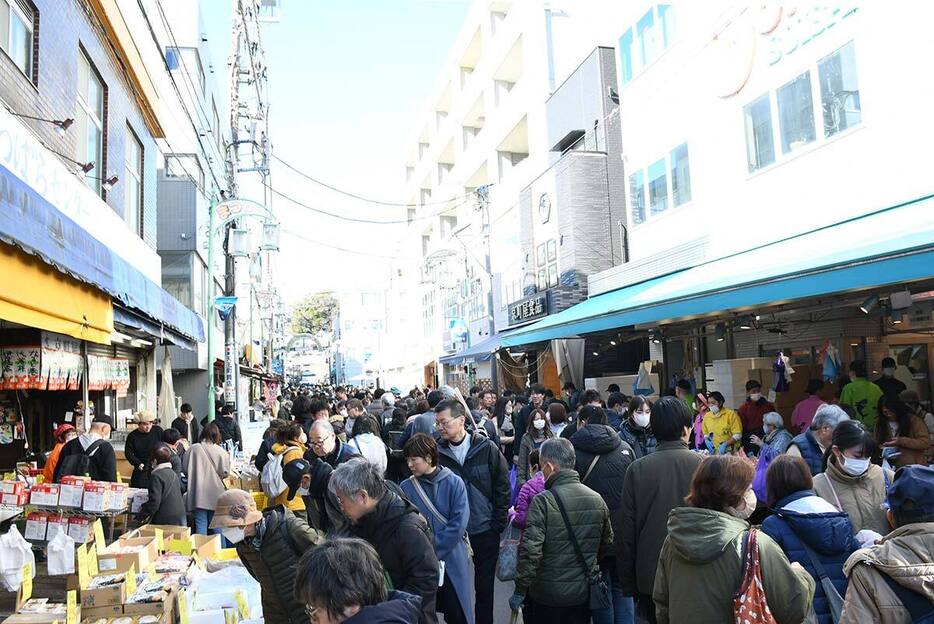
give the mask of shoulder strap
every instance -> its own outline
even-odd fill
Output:
[[[413,475],[408,480],[413,486],[416,493],[431,513],[444,525],[448,524],[448,519],[440,513],[430,500],[425,491],[418,478]]]
[[[923,618],[931,617],[934,613],[934,602],[932,602],[923,595],[904,587],[896,582],[888,575],[878,570],[876,571],[895,594],[910,615],[912,622],[929,621]]]
[[[806,544],[802,538],[798,537],[798,541],[800,542],[806,553],[819,578],[823,580],[828,578],[824,565],[820,560],[816,552]]]
[[[458,475],[464,481],[465,485],[471,484],[480,491],[488,500],[493,501],[493,492],[488,492],[482,487],[480,482],[468,475],[463,466],[456,459],[449,463],[451,463],[450,469]]]
[[[598,453],[594,458],[588,468],[581,481],[582,485],[586,481],[601,457]]]
[[[839,511],[845,511],[835,489],[833,485],[832,479],[825,471],[825,479],[833,495],[836,502],[836,506]]]
[[[588,564],[575,534],[564,506],[560,498],[555,490],[548,490],[555,500],[564,522],[567,533],[586,578],[591,578],[592,570]]]
[[[103,444],[105,440],[99,439],[93,442],[86,449],[82,448],[83,453],[89,457],[92,457]],[[79,443],[80,447],[80,441]]]

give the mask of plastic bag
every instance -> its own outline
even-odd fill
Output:
[[[752,487],[758,500],[763,501],[768,501],[766,487],[766,475],[767,469],[775,455],[771,446],[767,445],[763,445],[756,463],[755,471],[752,483]]]
[[[22,583],[22,568],[27,561],[32,564],[33,577],[35,574],[35,557],[30,545],[22,536],[15,525],[11,525],[9,531],[0,537],[0,580],[7,591],[13,592],[18,591]]]
[[[509,480],[511,491],[511,499],[510,506],[514,507],[516,503],[517,498],[519,489],[517,481],[517,468],[514,464],[509,472]]]
[[[47,550],[48,554],[48,572],[50,576],[73,574],[75,573],[75,540],[62,531],[58,531],[55,536],[48,544]]]
[[[515,580],[518,561],[518,552],[522,534],[521,530],[510,523],[503,533],[500,543],[500,550],[497,561],[496,568],[496,576],[501,581]]]
[[[213,573],[204,572],[199,574],[192,584],[192,611],[198,612],[237,607],[236,594],[238,590],[242,592],[249,608],[248,618],[253,619],[262,618],[261,588],[259,584],[247,571],[245,567],[237,566],[230,566]]]

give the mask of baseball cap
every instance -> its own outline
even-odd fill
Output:
[[[222,493],[218,498],[211,523],[209,528],[242,527],[256,523],[263,517],[261,512],[257,510],[256,504],[251,494],[239,489],[230,489]]]
[[[112,430],[114,426],[113,420],[110,416],[104,415],[96,415],[92,421],[92,423],[100,423],[105,424],[111,427]]]
[[[65,423],[60,425],[54,430],[53,435],[53,439],[59,439],[63,437],[67,433],[76,429],[70,424]]]
[[[914,516],[925,516],[934,514],[934,468],[921,465],[911,465],[900,468],[896,473],[892,485],[888,492],[888,501],[891,508],[898,518]]]
[[[297,490],[300,486],[304,475],[310,475],[312,471],[311,463],[303,458],[299,458],[289,462],[282,468],[282,477],[288,488],[287,500],[292,500],[295,496]]]

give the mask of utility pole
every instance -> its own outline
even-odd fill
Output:
[[[490,184],[478,187],[475,191],[477,197],[481,220],[481,230],[485,243],[484,249],[485,253],[484,262],[484,268],[489,281],[487,297],[488,321],[488,338],[492,338],[495,333],[494,302],[493,292],[494,284],[491,261],[491,226],[489,200]],[[497,358],[491,357],[491,380],[494,391],[498,392]]]

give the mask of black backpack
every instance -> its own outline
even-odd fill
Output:
[[[91,458],[103,444],[105,440],[95,440],[86,450],[81,445],[79,440],[77,444],[82,453],[67,455],[60,460],[60,467],[58,471],[59,480],[65,476],[90,476]]]

